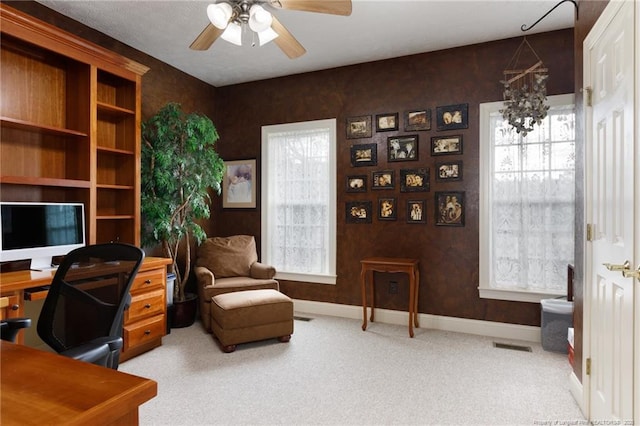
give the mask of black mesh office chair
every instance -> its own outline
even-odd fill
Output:
[[[37,331],[41,339],[58,353],[69,357],[114,369],[118,368],[120,351],[123,345],[122,332],[123,312],[130,302],[129,289],[144,257],[144,252],[136,246],[119,243],[109,243],[88,246],[74,250],[67,254],[56,272],[38,320]]]

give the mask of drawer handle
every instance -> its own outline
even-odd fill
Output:
[[[151,304],[146,304],[145,307],[147,309],[151,308]]]
[[[151,330],[145,330],[144,334],[146,335],[150,335],[151,334]]]
[[[151,284],[152,281],[149,279],[147,279],[143,282],[147,285]]]
[[[11,305],[10,309],[13,311],[19,310],[19,306],[18,304],[14,304],[12,305]]]

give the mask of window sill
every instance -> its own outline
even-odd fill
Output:
[[[275,278],[275,279],[280,280],[293,281],[314,283],[321,284],[330,284],[335,285],[337,276],[333,275],[325,275],[307,274],[297,273],[277,272]]]
[[[507,290],[499,289],[491,289],[478,287],[480,298],[487,299],[514,301],[534,303],[540,303],[541,299],[556,298],[567,296],[563,293],[540,293],[528,291]]]

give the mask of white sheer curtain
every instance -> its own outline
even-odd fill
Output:
[[[573,263],[574,257],[575,114],[573,104],[551,107],[546,119],[524,138],[517,134],[498,111],[490,114],[491,158],[490,200],[491,278],[490,286],[494,288],[556,294],[566,294],[566,274],[568,264]]]
[[[262,135],[267,154],[267,164],[263,166],[263,173],[266,177],[266,191],[263,190],[263,222],[267,229],[267,238],[263,244],[268,262],[274,266],[282,278],[287,274],[297,274],[291,279],[306,280],[299,275],[307,275],[309,281],[314,281],[313,276],[335,276],[335,132],[322,121],[310,122],[303,126],[299,122],[289,125],[272,126]]]

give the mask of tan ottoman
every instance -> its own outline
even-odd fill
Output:
[[[293,332],[293,301],[283,293],[272,289],[258,289],[219,294],[211,298],[211,327],[212,331],[219,341],[224,352],[234,352],[237,344],[275,338],[282,342],[288,342]]]

